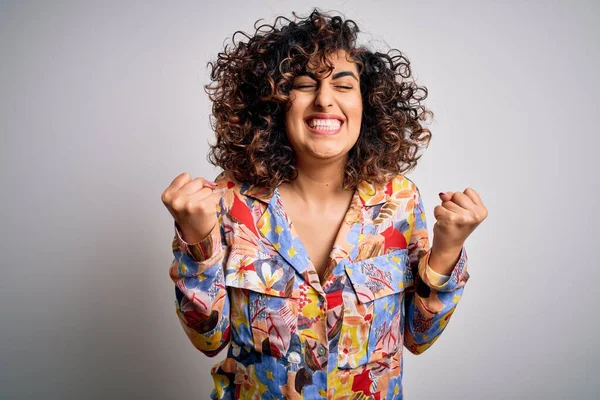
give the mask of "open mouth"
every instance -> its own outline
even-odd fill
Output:
[[[311,132],[318,134],[326,135],[330,135],[339,133],[344,122],[337,119],[310,119],[305,121],[308,128]]]

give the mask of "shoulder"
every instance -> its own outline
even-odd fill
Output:
[[[418,187],[414,181],[407,177],[403,174],[397,174],[388,180],[386,184],[386,194],[392,198],[402,198],[413,197],[418,196],[419,192]]]
[[[230,172],[224,171],[215,178],[216,190],[221,190],[222,204],[227,212],[232,210],[235,206],[238,212],[243,208],[253,209],[257,203],[263,203],[268,204],[271,196],[267,193],[272,193],[258,187],[254,186],[247,182],[241,182],[235,179]]]
[[[223,193],[227,192],[236,194],[239,196],[244,186],[244,184],[235,180],[231,174],[227,171],[223,171],[213,180],[217,185],[215,190],[223,190]]]
[[[401,202],[406,202],[415,198],[417,188],[413,181],[407,178],[402,174],[398,174],[387,179],[383,185],[373,185],[365,180],[361,181],[358,186],[357,190],[365,206],[370,206],[390,202],[396,203]]]

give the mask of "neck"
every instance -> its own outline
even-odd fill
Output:
[[[346,163],[346,157],[340,160],[321,162],[313,160],[309,162],[302,160],[297,160],[296,164],[298,175],[296,179],[284,185],[291,191],[292,191],[308,205],[313,204],[322,207],[327,204],[331,200],[336,200],[341,196],[348,195],[349,191],[343,188],[343,181]]]

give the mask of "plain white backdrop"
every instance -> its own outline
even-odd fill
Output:
[[[448,327],[438,341],[420,357],[405,351],[405,399],[591,399],[600,396],[600,353],[598,299],[598,180],[599,34],[600,7],[593,1],[451,1],[324,1],[313,4],[282,0],[212,2],[0,1],[0,157],[1,168],[0,399],[207,399],[213,386],[209,368],[225,354],[209,360],[189,343],[175,315],[174,288],[168,274],[174,225],[159,196],[175,176],[183,171],[213,179],[218,172],[205,159],[213,133],[209,126],[210,103],[202,87],[209,82],[207,65],[239,29],[252,34],[256,19],[271,23],[277,15],[308,14],[313,7],[341,12],[361,27],[360,41],[381,50],[397,47],[409,57],[417,82],[430,89],[426,104],[435,114],[432,141],[415,171],[407,175],[421,188],[431,235],[439,191],[478,190],[490,215],[466,242],[471,278]]]

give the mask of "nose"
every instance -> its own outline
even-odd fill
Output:
[[[329,85],[322,82],[319,87],[316,93],[315,104],[316,107],[325,109],[333,105],[333,92]]]

